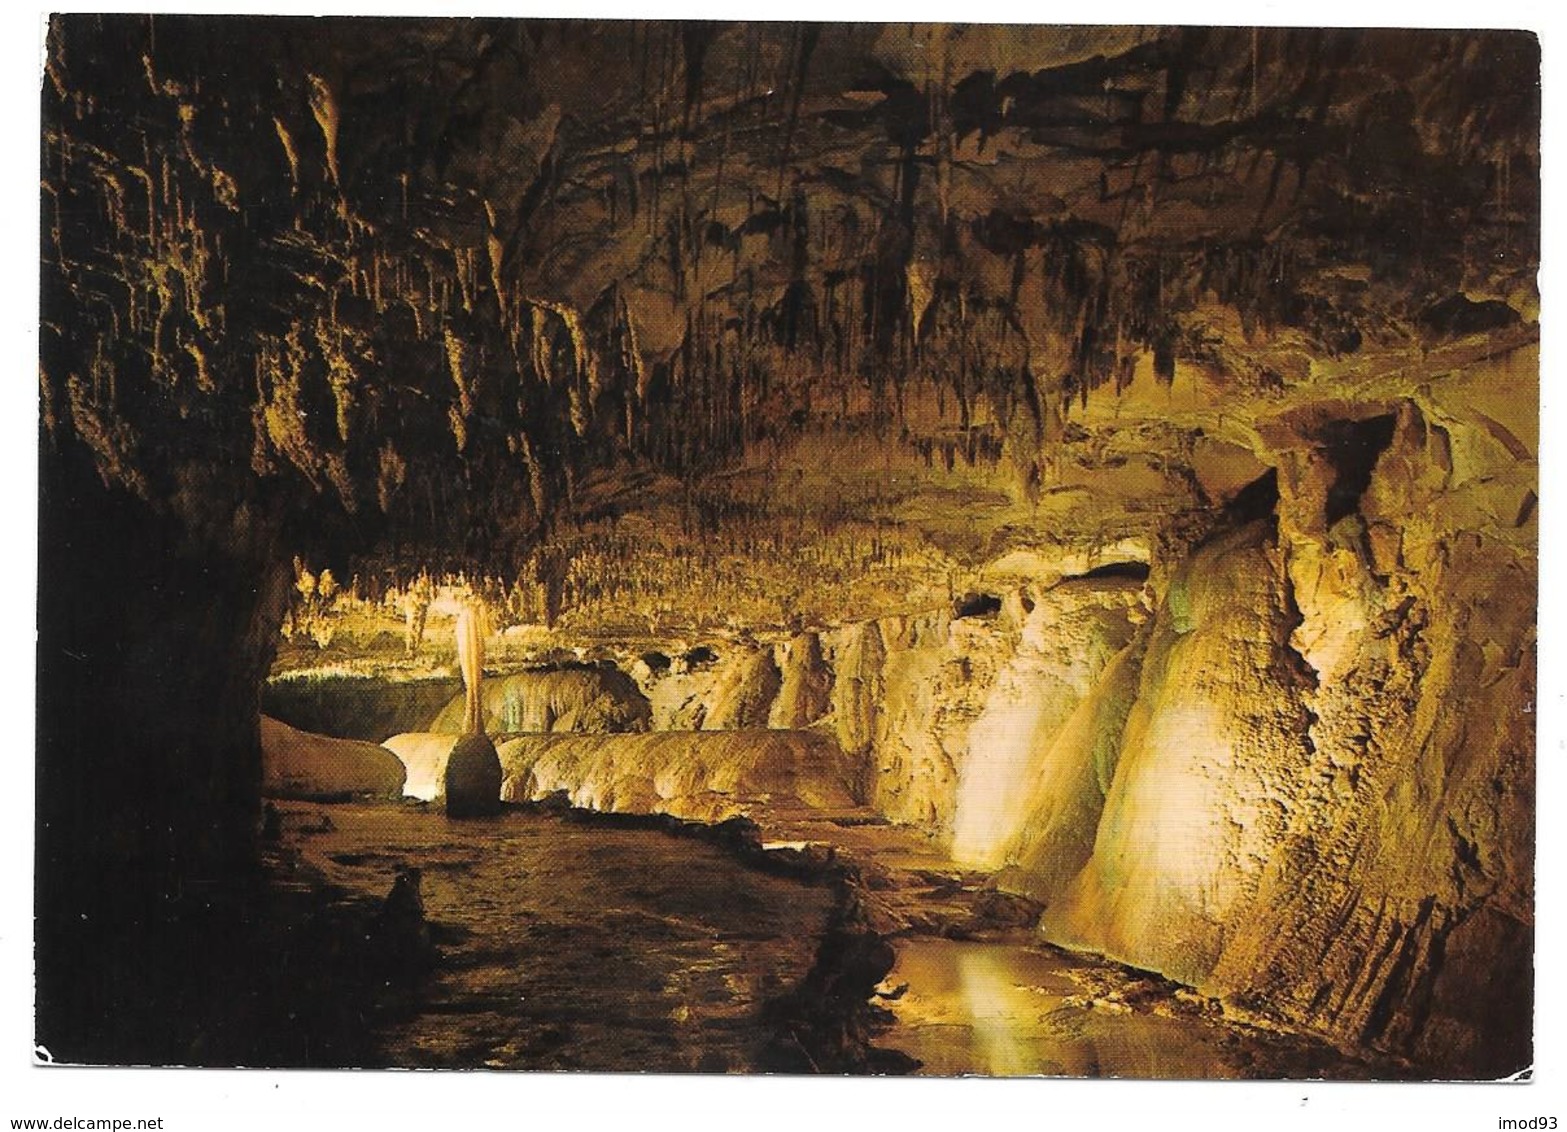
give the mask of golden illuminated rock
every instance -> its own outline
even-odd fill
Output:
[[[302,731],[262,715],[260,722],[263,772],[263,793],[270,797],[307,798],[342,796],[401,797],[406,774],[399,761],[374,744],[332,738]]]
[[[459,614],[456,625],[457,650],[466,692],[466,716],[463,734],[451,749],[445,763],[443,796],[446,812],[451,817],[477,817],[494,815],[500,811],[502,772],[495,745],[485,733],[481,682],[483,674],[483,611],[471,603]]]

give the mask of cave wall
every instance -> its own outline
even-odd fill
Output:
[[[1090,858],[1081,871],[1049,905],[1043,927],[1049,937],[1136,961],[1188,984],[1202,983],[1223,945],[1224,926],[1252,902],[1262,865],[1280,838],[1308,756],[1307,717],[1299,696],[1304,678],[1287,646],[1289,616],[1277,566],[1269,560],[1270,525],[1260,521],[1205,544],[1178,567],[1160,606],[1142,664],[1139,690],[1127,716]]]
[[[275,555],[276,526],[242,511],[230,516],[216,545],[193,546],[184,528],[122,491],[107,491],[86,461],[45,459],[41,471],[40,578],[37,657],[36,964],[39,1041],[63,1060],[122,1060],[141,1048],[158,1009],[186,1000],[181,971],[234,925],[212,913],[253,880],[262,780],[258,701],[291,582]]]
[[[957,617],[955,607],[852,622],[774,642],[717,642],[712,666],[644,676],[656,731],[734,731],[769,726],[785,730],[809,727],[829,736],[855,767],[858,799],[894,821],[926,828],[954,841],[960,860],[992,867],[1002,863],[1001,851],[1024,824],[1023,801],[1012,788],[1041,774],[1040,745],[1092,690],[1103,668],[1131,639],[1134,623],[1144,617],[1141,583],[1120,579],[1056,578],[1050,587],[1014,582],[990,613]],[[1057,566],[1080,567],[1085,556],[1078,551]]]
[[[483,728],[489,734],[562,731],[615,732],[644,730],[651,717],[651,707],[630,677],[614,668],[584,666],[522,671],[482,681],[480,692]],[[466,696],[458,693],[423,726],[426,732],[463,734]]]
[[[358,797],[397,801],[403,797],[408,778],[404,765],[394,753],[377,744],[313,734],[263,715],[260,721],[260,740],[262,756],[262,792],[266,797],[329,800]]]

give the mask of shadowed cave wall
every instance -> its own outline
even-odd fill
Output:
[[[209,904],[249,877],[259,812],[258,695],[286,607],[293,558],[517,569],[571,524],[630,509],[654,486],[704,500],[715,529],[755,518],[738,480],[838,432],[932,470],[981,467],[1009,511],[977,556],[1056,555],[1027,576],[1035,655],[1010,670],[1018,691],[1089,605],[1093,646],[1058,683],[1080,688],[1017,754],[1036,791],[1006,830],[970,834],[1047,904],[1045,933],[1461,1074],[1510,1071],[1527,1061],[1532,892],[1538,142],[1538,45],[1510,33],[62,17],[53,20],[43,90],[38,903],[40,1034],[67,1032],[128,1005],[154,1009],[173,981],[140,974],[149,954],[174,972]],[[953,828],[965,770],[941,752],[940,723],[915,688],[945,662],[871,600],[834,651],[839,742],[877,760],[870,791],[888,816]],[[1142,624],[1045,584],[1098,565],[1110,545],[1136,546],[1153,602]],[[1075,511],[1051,509],[1073,489],[1091,498]],[[1148,784],[1189,783],[1178,799]]]

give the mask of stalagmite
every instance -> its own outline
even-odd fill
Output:
[[[453,748],[446,767],[445,778],[446,813],[453,817],[474,817],[491,815],[500,811],[501,766],[494,745],[485,733],[481,694],[483,655],[482,608],[471,602],[460,612],[456,626],[458,657],[467,696],[467,714],[463,736]]]

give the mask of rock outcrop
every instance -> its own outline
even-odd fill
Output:
[[[454,733],[422,732],[409,732],[390,737],[381,745],[394,754],[404,766],[406,774],[404,792],[406,796],[428,801],[438,798],[444,790],[447,762],[460,736]]]
[[[484,732],[472,732],[461,736],[453,745],[445,762],[442,794],[446,812],[451,817],[462,818],[490,816],[500,811],[503,774],[495,743]]]
[[[1006,884],[1042,901],[1053,901],[1091,857],[1107,795],[1119,762],[1128,715],[1137,699],[1148,633],[1144,632],[1106,664],[1102,676],[1036,756],[1037,773],[1026,786],[1021,807],[1024,818],[1004,852]]]
[[[617,669],[595,666],[584,666],[527,671],[484,680],[481,694],[484,729],[493,734],[525,732],[625,732],[645,729],[651,717],[651,707],[631,678]],[[457,694],[426,727],[427,731],[457,734],[463,730],[465,697]]]
[[[822,719],[828,713],[834,674],[826,662],[819,633],[805,632],[778,646],[778,665],[782,675],[777,697],[769,711],[768,726],[777,729],[791,729],[809,726]]]
[[[982,710],[967,731],[966,751],[960,763],[952,817],[952,851],[958,860],[995,868],[1006,862],[1008,846],[1022,833],[1029,815],[1030,795],[1045,776],[1056,772],[1050,744],[1093,691],[1108,663],[1130,643],[1141,610],[1142,584],[1132,581],[1084,579],[1058,585],[1038,595],[1018,630],[1018,644],[984,694]]]
[[[809,727],[802,731],[527,737],[508,759],[508,792],[570,790],[586,803],[719,813],[761,798],[869,802],[894,821],[920,823],[1046,902],[1045,932],[1449,1073],[1484,1074],[1527,1064],[1532,933],[1540,168],[1537,40],[1520,32],[321,20],[63,15],[52,19],[42,85],[38,884],[40,1041],[158,1008],[141,966],[201,945],[191,904],[251,871],[264,777],[258,706],[299,553],[372,571],[419,556],[500,572],[533,623],[720,642],[641,691],[598,669],[495,680],[468,732]],[[311,754],[293,781],[336,781],[332,758]],[[444,753],[420,740],[418,790]],[[104,744],[105,717],[133,739]]]
[[[770,647],[740,651],[719,670],[707,698],[708,706],[701,723],[702,730],[751,730],[768,728],[772,705],[782,688],[782,678]]]
[[[1051,738],[1025,832],[1008,850],[1009,882],[1048,903],[1042,926],[1049,939],[1095,950],[1316,1027],[1351,1045],[1373,1045],[1450,1074],[1486,1076],[1511,1072],[1527,1062],[1532,977],[1535,645],[1533,347],[1478,356],[1422,385],[1310,403],[1262,422],[1255,453],[1278,469],[1277,517],[1212,537],[1170,565],[1150,634],[1112,663],[1081,711]]]
[[[1347,471],[1341,456],[1332,477],[1281,476],[1280,545],[1302,620],[1293,637],[1317,679],[1303,694],[1313,751],[1281,845],[1265,864],[1253,913],[1235,924],[1210,980],[1213,988],[1280,1008],[1351,1041],[1393,1049],[1447,1072],[1484,1076],[1513,1072],[1528,1060],[1533,928],[1534,758],[1537,438],[1532,410],[1538,390],[1533,349],[1510,352],[1441,375],[1385,408],[1382,444],[1351,495],[1339,490]]]

